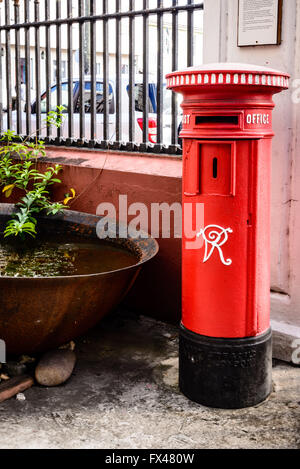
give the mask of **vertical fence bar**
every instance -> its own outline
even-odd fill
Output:
[[[40,74],[40,31],[39,27],[35,27],[35,67],[36,99],[36,135],[39,136],[41,129],[41,97]],[[39,8],[40,6],[39,0],[35,0],[34,4],[35,8],[35,22],[39,22],[40,12]]]
[[[194,14],[197,9],[203,9],[203,4],[196,4],[195,0],[187,0],[185,4],[178,5],[178,0],[172,0],[171,6],[165,8],[163,0],[156,0],[157,9],[153,8],[149,11],[149,0],[142,0],[143,10],[135,12],[136,0],[129,0],[129,13],[122,11],[121,0],[115,0],[115,12],[108,14],[108,0],[102,0],[102,16],[96,14],[96,0],[78,0],[78,18],[72,18],[73,6],[72,0],[66,0],[68,18],[62,18],[62,0],[56,0],[53,22],[50,18],[50,0],[44,0],[46,25],[40,18],[41,0],[24,0],[24,24],[20,25],[20,0],[4,1],[4,9],[5,23],[1,30],[5,37],[6,67],[6,90],[0,90],[0,109],[3,104],[1,97],[5,92],[7,103],[7,127],[16,127],[18,135],[23,133],[22,111],[21,32],[23,27],[25,32],[26,124],[26,135],[31,136],[31,110],[32,68],[31,47],[34,47],[35,97],[36,130],[41,130],[41,37],[40,28],[45,26],[46,74],[46,113],[51,110],[52,99],[51,86],[51,60],[52,56],[51,27],[56,29],[56,71],[55,75],[57,106],[62,105],[62,27],[66,24],[67,35],[68,81],[68,131],[69,141],[73,140],[75,129],[74,110],[79,112],[79,133],[75,135],[80,137],[81,143],[87,138],[85,125],[87,106],[91,115],[90,130],[90,145],[94,145],[97,138],[97,52],[96,29],[97,21],[103,21],[103,147],[107,147],[110,137],[110,106],[109,55],[110,39],[109,32],[110,24],[115,20],[115,57],[116,75],[115,98],[116,107],[115,140],[120,146],[122,139],[122,61],[122,18],[128,18],[129,24],[128,32],[129,38],[129,105],[128,124],[129,134],[127,149],[136,149],[135,140],[135,109],[136,105],[135,80],[135,41],[136,37],[135,24],[136,15],[142,18],[143,34],[143,96],[143,135],[141,148],[146,151],[149,146],[149,113],[151,109],[149,100],[152,96],[149,87],[150,60],[149,55],[150,45],[150,14],[156,15],[157,20],[156,53],[157,64],[156,79],[157,145],[154,151],[163,151],[164,119],[163,115],[164,103],[164,52],[163,48],[164,34],[164,13],[172,14],[172,71],[178,69],[179,15],[183,11],[187,16],[187,65],[192,67],[194,55]],[[76,109],[73,95],[74,83],[73,57],[74,23],[79,25],[79,91]],[[171,128],[172,134],[170,152],[178,152],[178,107],[175,95],[173,95],[171,105]],[[90,103],[85,103],[85,74],[91,72],[91,94]],[[14,79],[16,91],[16,112],[12,113]],[[56,143],[61,141],[62,129],[58,129]],[[12,50],[14,54],[15,72],[12,76]],[[34,5],[34,23],[31,19],[31,4]],[[89,24],[89,33],[84,35],[85,23]],[[11,44],[11,30],[15,40],[15,48]],[[13,8],[14,24],[11,24],[11,8]],[[3,123],[3,116],[0,116],[0,131]],[[51,130],[47,127],[47,137],[51,136]],[[31,28],[34,28],[34,38],[31,38]],[[4,71],[0,69],[0,80]]]
[[[3,65],[2,48],[1,43],[2,45],[2,31],[0,31],[0,135],[2,134],[3,128]],[[2,9],[0,9],[0,25],[2,25]]]
[[[121,115],[122,110],[121,107],[121,19],[117,17],[116,22],[116,140],[119,144],[122,138],[121,133],[121,128],[122,124]],[[120,13],[120,0],[116,0],[116,13]]]
[[[7,129],[12,129],[12,93],[11,88],[12,84],[11,79],[11,67],[12,63],[11,58],[11,34],[9,28],[6,32],[6,84],[7,92],[6,90],[7,106]],[[5,0],[5,24],[8,25],[10,24],[10,0]]]
[[[62,102],[62,94],[61,71],[61,25],[57,23],[56,28],[56,82],[57,102],[57,106],[61,106]],[[59,19],[61,18],[61,0],[56,0],[56,18]],[[59,141],[62,135],[62,130],[59,126],[57,129],[57,136]]]
[[[85,136],[85,120],[84,97],[85,86],[84,59],[84,25],[82,21],[79,24],[79,116],[80,120],[79,131],[80,140],[83,141]],[[79,17],[82,17],[84,14],[84,5],[83,0],[79,0]]]
[[[90,59],[91,81],[91,104],[90,108],[91,124],[91,139],[93,146],[97,139],[96,114],[96,84],[97,80],[96,73],[96,23],[93,19],[90,24]],[[95,0],[90,0],[90,14],[91,16],[95,15]]]
[[[163,15],[160,11],[157,16],[157,143],[162,145],[163,139]],[[162,0],[157,0],[157,8],[162,8],[163,4]]]
[[[149,138],[149,121],[148,112],[149,90],[149,16],[147,12],[149,5],[149,0],[143,0],[143,7],[144,11],[143,16],[143,143],[147,145]]]
[[[108,20],[104,18],[103,23],[103,75],[104,79],[103,88],[103,98],[104,102],[103,111],[103,139],[106,143],[109,138],[108,130],[109,120],[109,110],[108,106],[109,92],[109,53],[108,46],[109,48],[108,27]],[[107,8],[107,0],[103,0],[103,15],[107,14],[108,9]]]
[[[134,94],[135,86],[135,20],[133,16],[130,16],[129,19],[129,141],[132,150],[134,145],[135,135],[135,92]],[[129,5],[129,9],[131,12],[135,10],[135,0],[130,0]]]
[[[16,93],[16,114],[17,118],[16,122],[17,126],[17,134],[22,134],[21,106],[21,86],[20,53],[20,30],[16,28],[15,33],[15,79],[16,87],[15,85]],[[20,9],[19,0],[14,0],[14,20],[17,25],[20,21]]]
[[[178,66],[178,13],[176,10],[172,12],[172,71],[177,70]],[[175,93],[172,93],[172,101],[171,108],[172,118],[171,131],[172,129],[171,141],[172,145],[176,145],[178,141],[177,132],[178,131],[177,126],[178,126],[177,119],[177,115],[178,111],[177,106],[177,101]],[[177,7],[178,2],[177,0],[172,0],[172,5]]]
[[[46,113],[48,114],[51,109],[51,63],[50,32],[50,26],[46,26],[45,33],[46,58],[45,64],[46,78]],[[50,19],[50,0],[45,0],[45,19],[46,21]],[[47,137],[51,137],[52,131],[51,126],[47,126]]]
[[[74,86],[73,81],[73,27],[71,23],[69,23],[67,28],[68,32],[67,31],[68,39],[68,138],[73,140],[74,134],[74,121],[73,117],[74,111],[74,101],[73,90]],[[68,18],[72,18],[72,0],[67,0],[67,14]]]
[[[188,67],[193,66],[194,54],[194,14],[192,10],[187,11],[187,65]],[[187,0],[187,4],[190,5],[194,4],[194,0]]]
[[[30,51],[30,28],[26,26],[26,24],[30,22],[30,7],[29,0],[25,0],[24,7],[24,15],[26,29],[25,30],[25,62],[26,96],[26,132],[27,136],[31,136],[31,74]]]

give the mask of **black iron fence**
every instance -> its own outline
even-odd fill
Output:
[[[196,56],[198,64],[202,59],[202,17],[203,3],[190,0],[86,0],[0,0],[0,82],[0,133],[8,129],[13,130],[19,135],[42,138],[49,144],[133,151],[150,151],[156,153],[180,153],[178,142],[178,129],[181,119],[178,98],[166,89],[164,76],[169,71],[192,65]],[[45,115],[63,105],[65,117],[62,127],[54,130],[45,125]]]

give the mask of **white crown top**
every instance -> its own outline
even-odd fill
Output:
[[[176,71],[171,73],[166,76],[167,82],[167,87],[171,89],[184,86],[218,86],[234,85],[259,86],[274,87],[286,90],[289,86],[289,75],[285,73],[266,67],[240,63],[213,63],[211,64],[206,64],[194,67],[190,67],[182,71]]]

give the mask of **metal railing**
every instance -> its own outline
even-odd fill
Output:
[[[0,133],[7,129],[15,130],[18,135],[42,137],[47,144],[78,146],[106,149],[180,154],[181,150],[178,144],[179,108],[176,96],[166,91],[164,76],[167,72],[177,69],[179,65],[192,66],[196,55],[201,57],[201,16],[197,17],[197,27],[195,27],[195,16],[202,13],[204,3],[191,0],[82,0],[50,0],[35,0],[0,0],[0,38],[1,42],[0,61]],[[48,127],[43,128],[44,116],[55,107],[66,104],[66,124],[54,131]]]

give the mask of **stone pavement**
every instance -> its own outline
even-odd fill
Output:
[[[243,448],[300,448],[300,369],[281,362],[275,362],[273,371],[274,391],[268,400],[257,407],[239,410],[210,409],[188,401],[178,390],[177,328],[148,318],[119,313],[111,316],[83,338],[76,341],[77,365],[70,380],[62,386],[51,388],[33,387],[25,392],[26,400],[20,401],[13,398],[0,404],[0,448],[53,448],[162,449]]]

